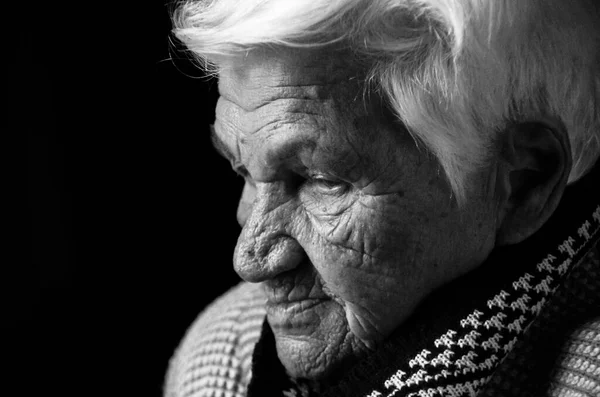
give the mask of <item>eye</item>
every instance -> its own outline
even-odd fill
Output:
[[[232,166],[233,171],[238,175],[244,178],[248,178],[250,177],[249,173],[245,167],[243,166],[239,166],[233,165],[235,166]]]
[[[339,194],[346,192],[349,186],[346,182],[319,174],[308,177],[308,183],[320,192],[326,194],[334,195]]]
[[[252,177],[246,168],[242,165],[235,165],[232,167],[234,172],[243,178],[247,182],[253,186],[254,186],[254,182],[252,179]]]

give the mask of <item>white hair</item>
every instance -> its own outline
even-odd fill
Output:
[[[593,0],[322,0],[197,0],[180,3],[173,14],[174,33],[198,58],[207,70],[218,70],[217,60],[235,56],[262,46],[313,47],[339,42],[347,43],[358,53],[372,60],[372,69],[368,79],[390,103],[393,111],[406,126],[417,143],[421,142],[438,160],[458,201],[464,200],[469,188],[469,177],[492,157],[497,135],[512,123],[537,120],[541,117],[556,118],[564,124],[569,135],[573,161],[569,182],[577,180],[591,168],[600,154],[600,6]]]

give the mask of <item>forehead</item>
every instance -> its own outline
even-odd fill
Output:
[[[253,110],[282,97],[287,97],[303,99],[320,99],[331,94],[331,86],[338,85],[355,80],[359,81],[363,79],[365,69],[349,51],[332,48],[306,49],[291,49],[287,48],[267,49],[261,48],[223,62],[219,64],[219,92],[221,96],[234,102],[246,110]]]
[[[222,66],[219,83],[220,98],[216,108],[215,135],[229,150],[237,162],[243,163],[255,180],[269,181],[272,173],[285,168],[292,169],[326,170],[354,181],[368,170],[375,172],[380,162],[389,162],[390,151],[400,137],[392,137],[385,111],[377,95],[365,92],[364,66],[342,51],[297,49],[254,53]]]

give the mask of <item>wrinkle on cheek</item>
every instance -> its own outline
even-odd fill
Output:
[[[379,257],[386,254],[386,252],[380,252],[380,248],[384,246],[386,235],[395,228],[392,224],[386,223],[386,220],[379,221],[377,218],[373,218],[370,213],[363,213],[358,205],[339,216],[330,218],[325,221],[321,218],[317,217],[313,219],[315,234],[319,239],[317,243],[324,247],[331,247],[330,250],[336,251],[336,256],[346,251],[361,255],[363,262],[385,259]],[[389,246],[396,246],[401,245],[401,242],[390,242]],[[378,226],[387,226],[379,230]]]
[[[302,192],[301,199],[308,216],[316,223],[323,223],[327,225],[332,225],[337,223],[337,219],[345,217],[351,212],[351,208],[355,201],[354,197],[328,197],[310,192]]]
[[[351,225],[351,216],[348,214],[344,214],[344,216],[335,216],[328,224],[329,229],[324,234],[324,239],[340,244],[351,241],[352,231],[353,229]]]
[[[336,282],[337,277],[342,281],[348,278],[344,271],[360,271],[367,274],[376,273],[378,270],[372,264],[379,259],[364,251],[364,245],[362,241],[352,242],[357,246],[352,246],[347,242],[334,242],[322,236],[318,236],[320,246],[324,252],[317,254],[319,262],[323,264],[322,266],[327,267],[326,271],[335,275],[328,278],[331,282]]]
[[[368,321],[367,318],[356,314],[357,309],[353,307],[353,303],[348,303],[346,309],[346,319],[350,331],[368,350],[375,350],[377,346],[377,343],[384,339],[383,335],[372,321]]]

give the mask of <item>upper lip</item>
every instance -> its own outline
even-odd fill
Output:
[[[293,290],[289,295],[281,291],[276,291],[273,293],[266,292],[267,300],[268,304],[283,304],[288,303],[299,302],[309,300],[323,300],[329,298],[324,294],[310,294],[296,293]]]
[[[301,302],[318,301],[325,300],[326,298],[325,297],[315,298],[308,297],[297,299],[279,299],[275,298],[267,297],[267,304],[272,305],[283,305],[297,303]]]
[[[318,286],[312,285],[308,286],[301,283],[296,283],[296,277],[291,274],[283,274],[278,277],[264,282],[263,283],[264,290],[269,304],[284,304],[312,300],[322,300],[330,298]]]

